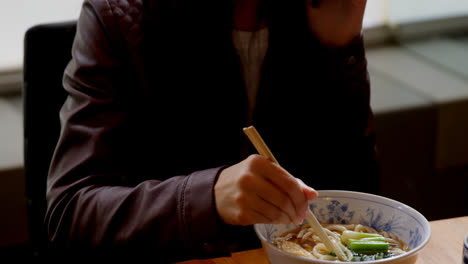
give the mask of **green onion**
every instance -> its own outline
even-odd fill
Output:
[[[389,248],[389,244],[382,235],[378,234],[367,233],[352,231],[343,231],[341,238],[342,242],[348,246],[351,250],[357,253],[370,254],[374,254],[378,252],[387,252]]]
[[[368,241],[373,241],[386,242],[385,238],[382,236],[380,237],[373,237],[358,239],[348,239],[348,243],[351,242],[359,241],[363,242]]]
[[[389,243],[380,241],[362,241],[359,240],[355,241],[349,241],[348,245],[349,245],[350,249],[356,252],[370,252],[368,253],[383,252],[388,251],[389,247]]]
[[[379,237],[383,238],[383,236],[379,234],[375,234],[359,232],[346,230],[347,231],[343,231],[341,238],[341,239],[343,243],[347,243],[348,239],[355,239],[372,238]]]

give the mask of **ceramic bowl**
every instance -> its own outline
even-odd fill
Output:
[[[467,234],[464,238],[463,257],[462,255],[463,260],[462,264],[468,264],[468,236]]]
[[[429,222],[421,213],[407,205],[395,200],[380,196],[364,193],[348,191],[333,190],[319,191],[319,197],[310,202],[309,206],[320,223],[359,224],[369,226],[377,230],[384,231],[396,235],[412,249],[406,253],[393,257],[379,260],[358,262],[358,263],[407,264],[415,263],[419,253],[425,246],[429,240],[431,235],[431,230]],[[299,227],[297,225],[267,224],[256,224],[254,227],[256,234],[261,241],[262,245],[271,264],[283,264],[287,263],[296,264],[322,264],[337,263],[337,261],[321,260],[314,259],[298,256],[284,251],[278,248],[272,243],[273,239],[293,229]]]

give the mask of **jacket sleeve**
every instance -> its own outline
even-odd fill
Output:
[[[213,189],[216,179],[221,168],[215,168],[194,172],[188,175],[175,176],[163,181],[155,180],[147,180],[135,185],[123,185],[121,179],[133,175],[123,175],[118,165],[125,160],[125,153],[119,150],[119,144],[125,141],[128,115],[122,90],[127,83],[125,69],[122,62],[122,50],[113,17],[112,9],[106,1],[85,1],[77,25],[77,32],[72,50],[72,58],[64,73],[63,83],[68,96],[60,112],[61,127],[62,131],[53,157],[47,183],[47,209],[45,221],[51,248],[81,252],[109,249],[115,254],[129,249],[158,255],[158,260],[171,259],[175,256],[179,258],[212,257],[227,254],[223,246],[220,223],[214,206]]]

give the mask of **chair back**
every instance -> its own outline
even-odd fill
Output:
[[[23,86],[24,124],[24,171],[30,241],[34,256],[39,256],[45,252],[47,244],[47,238],[44,221],[46,206],[46,184],[49,166],[60,132],[59,111],[65,100],[66,93],[62,85],[64,70],[71,58],[71,49],[76,31],[76,21],[68,21],[35,25],[27,30],[24,37]]]

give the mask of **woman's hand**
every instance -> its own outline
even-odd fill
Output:
[[[294,177],[281,167],[260,155],[252,155],[243,161],[225,169],[221,172],[214,188],[216,208],[220,217],[225,223],[233,225],[251,225],[257,223],[280,223],[289,224],[293,223],[297,224],[302,222],[307,215],[308,211],[308,200],[312,200],[316,198],[318,194],[315,190],[307,186],[300,180]]]
[[[316,8],[312,4],[312,0],[306,0],[308,21],[310,30],[316,35],[323,45],[337,47],[345,46],[351,42],[355,36],[360,35],[362,28],[362,23],[367,0],[322,0]]]

